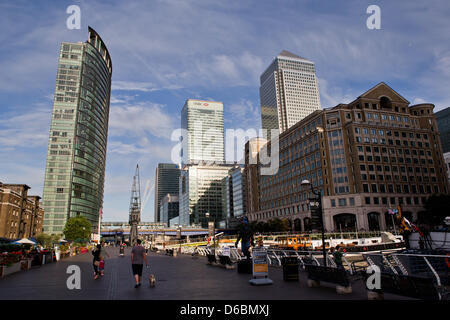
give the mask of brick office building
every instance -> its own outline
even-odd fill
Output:
[[[387,230],[393,225],[386,211],[400,204],[406,217],[414,221],[423,209],[423,204],[432,193],[448,193],[449,189],[436,120],[433,112],[434,104],[421,104],[410,106],[408,101],[384,83],[380,83],[363,94],[349,104],[340,104],[333,108],[315,111],[280,135],[279,140],[279,170],[275,175],[258,176],[258,209],[249,205],[249,220],[268,220],[272,218],[288,218],[299,231],[311,230],[311,216],[308,206],[308,198],[312,197],[310,190],[301,186],[301,181],[306,179],[312,182],[313,186],[322,192],[325,227],[328,231],[373,230]]]
[[[42,227],[44,215],[44,211],[41,205],[40,198],[39,196],[29,196],[27,191],[31,188],[24,184],[4,184],[0,183],[0,237],[11,239],[34,237],[38,234],[42,232]]]

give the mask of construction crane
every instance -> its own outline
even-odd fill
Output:
[[[133,247],[135,245],[138,238],[138,226],[140,222],[141,205],[140,190],[139,168],[137,164],[136,168],[136,172],[133,178],[133,183],[132,187],[130,204],[129,213],[130,237],[130,243]]]

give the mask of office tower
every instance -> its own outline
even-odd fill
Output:
[[[45,210],[44,223],[44,232],[52,234],[62,234],[66,222],[70,217],[83,216],[87,218],[92,225],[94,233],[98,233],[99,213],[103,205],[104,182],[105,170],[112,68],[112,62],[105,44],[97,33],[89,27],[89,39],[84,43],[62,43],[60,49],[53,109],[50,130],[44,186],[43,205]]]
[[[450,152],[446,152],[445,154],[444,152],[443,158],[444,156],[445,167],[446,165],[447,175],[449,184],[450,186]]]
[[[261,106],[262,128],[267,130],[274,129],[278,129],[283,132],[313,112],[321,108],[319,93],[314,63],[308,60],[284,50],[274,60],[269,67],[264,71],[260,78],[260,100]],[[264,137],[270,137],[270,130],[267,136]]]
[[[180,170],[178,165],[170,163],[160,163],[156,169],[155,178],[155,200],[154,204],[155,214],[154,222],[161,222],[161,216],[160,212],[161,200],[168,194],[178,195],[179,191],[179,184]]]
[[[171,219],[172,219],[179,216],[179,198],[178,194],[167,194],[162,198],[160,207],[161,221],[162,222],[168,226]]]
[[[28,195],[28,191],[30,187],[24,184],[5,184],[0,182],[0,238],[14,239],[34,237],[42,232],[42,226],[44,215],[44,211],[41,205],[39,196]]]
[[[210,214],[209,221],[214,222],[218,225],[226,219],[226,209],[224,206],[222,197],[224,192],[224,186],[223,179],[227,176],[232,165],[210,165],[206,166],[198,165],[187,165],[181,170],[180,181],[179,199],[180,213],[180,224],[184,226],[195,225],[200,225],[203,227],[208,227],[208,219],[205,214],[208,212]]]
[[[435,113],[436,118],[439,132],[440,134],[440,139],[444,153],[450,152],[450,107]]]
[[[219,164],[224,163],[225,159],[224,152],[224,130],[223,103],[218,102],[188,99],[185,104],[182,110],[181,121],[181,127],[185,130],[186,136],[183,142],[182,159],[182,164],[210,163]]]
[[[301,182],[308,179],[322,194],[322,204],[326,231],[383,230],[392,229],[392,220],[388,213],[389,208],[395,209],[398,205],[402,205],[403,215],[410,221],[416,221],[424,211],[424,205],[428,197],[434,194],[449,192],[449,185],[435,116],[433,112],[434,105],[429,103],[410,106],[408,101],[387,85],[382,82],[361,95],[350,104],[340,104],[331,109],[317,110],[281,134],[279,140],[280,167],[276,175],[259,175],[259,190],[252,192],[258,196],[258,207],[249,206],[249,220],[289,219],[297,231],[311,231],[311,215],[308,204],[309,199],[312,195],[310,189],[302,187]],[[254,187],[248,183],[248,188]]]
[[[233,206],[233,216],[236,218],[246,215],[246,190],[245,183],[244,168],[240,166],[237,166],[229,171],[231,177],[232,191],[232,199],[231,199]]]
[[[261,149],[267,144],[267,140],[263,138],[251,138],[245,145],[245,166],[243,175],[244,177],[246,189],[246,208],[248,212],[255,212],[259,210],[259,175],[260,175],[258,163],[259,161],[259,153]]]

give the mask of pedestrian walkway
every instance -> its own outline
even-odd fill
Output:
[[[300,282],[284,282],[281,268],[270,268],[269,276],[275,282],[271,286],[251,286],[248,281],[252,275],[244,274],[238,274],[236,270],[228,270],[206,264],[206,258],[202,257],[193,260],[191,256],[181,255],[174,257],[153,253],[149,254],[150,271],[144,268],[144,280],[140,288],[135,289],[130,262],[130,248],[126,249],[124,258],[118,256],[119,248],[106,248],[110,258],[106,259],[105,276],[97,280],[93,280],[92,255],[89,253],[65,259],[59,262],[10,275],[0,280],[0,300],[17,299],[90,299],[108,300],[113,299],[198,300],[297,300],[302,299],[367,300],[367,294],[361,281],[353,285],[353,294],[343,295],[338,295],[333,285],[314,288],[307,288],[305,273],[300,271]],[[65,284],[70,275],[66,273],[68,265],[78,265],[81,269],[81,290],[69,290]],[[150,288],[147,279],[150,272],[156,275],[157,282],[155,288]],[[403,299],[400,297],[386,294],[384,299]]]

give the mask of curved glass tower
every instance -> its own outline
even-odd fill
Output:
[[[99,217],[103,204],[104,180],[105,170],[111,83],[112,67],[110,55],[104,43],[95,30],[89,27],[89,39],[84,43],[61,43],[53,108],[50,130],[43,198],[43,206],[45,210],[44,223],[44,233],[61,233],[68,218],[81,215],[86,217],[92,224],[94,234],[98,231]]]

